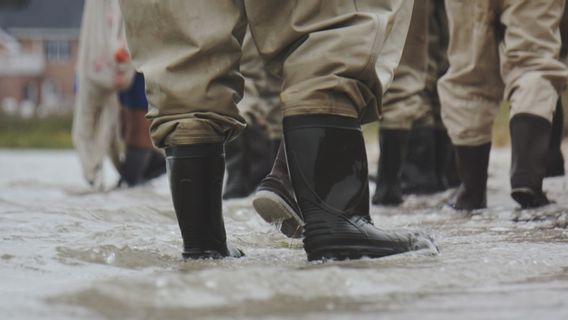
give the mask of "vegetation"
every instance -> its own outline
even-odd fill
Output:
[[[34,148],[59,149],[72,148],[71,136],[72,114],[70,113],[59,115],[52,115],[44,117],[37,117],[26,119],[16,116],[8,115],[0,113],[0,148]]]

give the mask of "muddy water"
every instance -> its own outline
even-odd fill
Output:
[[[72,152],[0,150],[0,319],[299,319],[568,319],[568,194],[564,178],[546,179],[545,188],[559,203],[540,210],[519,211],[508,197],[508,150],[497,150],[492,153],[489,187],[489,208],[474,215],[459,214],[441,206],[449,193],[406,199],[404,206],[396,209],[373,207],[373,218],[380,227],[422,229],[433,233],[441,250],[438,255],[425,251],[375,260],[317,263],[307,263],[300,241],[286,239],[255,215],[248,199],[226,202],[224,206],[229,237],[247,253],[246,258],[234,260],[182,262],[179,256],[181,244],[165,178],[138,188],[108,192],[89,193],[82,180],[77,160]],[[107,164],[107,185],[117,178]]]

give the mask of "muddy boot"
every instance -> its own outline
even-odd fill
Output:
[[[120,172],[120,180],[119,184],[126,183],[129,187],[135,186],[142,183],[146,181],[144,177],[144,173],[151,159],[152,150],[150,149],[133,146],[127,146],[125,158],[121,165]]]
[[[253,206],[258,214],[268,223],[274,223],[280,226],[280,231],[289,238],[300,238],[302,234],[304,222],[294,196],[294,192],[289,178],[288,169],[285,156],[284,146],[282,143],[278,150],[273,167],[269,175],[263,179],[258,188],[253,200]]]
[[[225,169],[223,144],[197,144],[171,147],[166,148],[168,172],[173,203],[183,239],[184,249],[182,254],[184,259],[194,259],[232,257],[240,257],[244,254],[239,250],[227,244],[224,223],[222,213],[222,202],[221,197],[224,171]]]
[[[403,202],[400,183],[401,183],[401,168],[407,153],[407,147],[410,135],[410,130],[401,130],[381,129],[379,134],[380,154],[379,159],[375,193],[372,199],[372,203],[376,205],[398,205]]]
[[[520,204],[522,208],[531,208],[543,206],[549,204],[550,202],[542,190],[542,183],[545,175],[546,169],[548,149],[550,139],[551,125],[546,119],[538,116],[526,113],[522,113],[514,116],[510,121],[510,130],[512,149],[511,178],[511,195],[514,200]]]
[[[401,188],[403,194],[431,194],[441,190],[438,179],[436,175],[436,149],[434,137],[434,128],[415,128],[411,131],[409,140],[408,149],[401,172]]]
[[[455,150],[457,169],[461,182],[460,186],[452,196],[448,204],[453,208],[457,210],[473,210],[482,209],[487,207],[486,194],[487,174],[491,144],[486,144],[478,146],[455,146]]]
[[[564,119],[562,101],[559,99],[555,113],[553,118],[550,143],[548,154],[547,168],[545,177],[550,177],[563,176],[565,173],[564,163],[564,159],[563,155],[561,151],[561,146],[563,135],[563,125]]]
[[[307,115],[284,118],[284,140],[291,181],[294,188],[299,207],[305,219],[304,234],[304,248],[307,254],[308,260],[337,259],[356,259],[364,257],[376,258],[424,248],[433,248],[431,238],[420,233],[404,232],[389,232],[378,229],[373,225],[369,212],[369,192],[367,162],[364,140],[357,119],[327,115]]]

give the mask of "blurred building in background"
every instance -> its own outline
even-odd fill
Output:
[[[0,4],[0,108],[6,113],[19,114],[25,117],[68,111],[72,109],[74,97],[75,67],[77,57],[79,32],[84,0],[3,0]]]

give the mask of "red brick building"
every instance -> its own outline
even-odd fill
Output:
[[[0,107],[8,112],[16,112],[29,115],[35,113],[42,114],[72,109],[74,97],[74,78],[78,47],[78,42],[83,4],[83,0],[23,0],[14,5],[6,6],[0,6]]]

